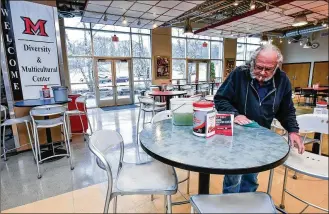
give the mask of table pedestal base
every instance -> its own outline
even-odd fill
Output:
[[[204,173],[199,173],[199,179],[198,190],[198,194],[209,194],[210,180],[210,174]]]

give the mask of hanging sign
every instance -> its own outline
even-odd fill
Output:
[[[11,25],[13,43],[15,46],[11,51],[12,55],[16,55],[16,64],[19,68],[15,70],[15,76],[20,80],[20,87],[23,95],[23,99],[35,99],[39,98],[39,91],[44,85],[51,86],[60,85],[60,79],[58,63],[58,58],[56,38],[55,24],[53,7],[25,1],[9,1],[10,3],[8,8],[6,8],[7,12],[11,15]],[[18,100],[19,96],[14,99]],[[13,75],[12,71],[9,72]]]

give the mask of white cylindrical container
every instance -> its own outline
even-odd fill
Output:
[[[193,103],[193,107],[194,111],[193,116],[193,134],[197,136],[205,137],[206,135],[206,119],[207,113],[212,111],[214,106],[214,103],[209,101],[199,101]]]

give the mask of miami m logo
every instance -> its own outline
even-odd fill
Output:
[[[45,30],[45,23],[48,21],[40,19],[34,24],[29,17],[22,17],[21,15],[21,18],[24,22],[25,30],[23,32],[24,34],[33,35],[43,36],[48,37],[48,36]]]

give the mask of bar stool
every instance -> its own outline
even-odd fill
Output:
[[[81,96],[77,97],[75,102],[76,108],[75,110],[68,110],[65,112],[67,116],[79,116],[80,121],[83,129],[83,134],[85,138],[87,130],[86,131],[82,120],[82,115],[85,115],[87,119],[87,120],[89,126],[90,134],[92,134],[92,129],[90,121],[88,117],[86,105],[86,100],[87,100],[86,96]],[[78,104],[83,104],[83,110],[79,110],[78,108]],[[73,134],[72,132],[71,134]],[[78,134],[80,134],[79,132]]]
[[[40,172],[39,163],[41,163],[48,159],[56,157],[65,156],[69,158],[70,167],[72,171],[74,168],[72,162],[70,143],[66,121],[66,107],[59,105],[47,105],[35,107],[30,110],[30,115],[32,119],[33,127],[33,132],[35,144],[36,159],[38,175],[39,180],[42,176]],[[42,159],[41,155],[40,144],[39,140],[38,129],[52,128],[58,126],[60,126],[63,132],[64,138],[64,142],[66,147],[67,153],[65,154],[55,154],[54,149],[53,150],[53,155],[46,158]],[[58,116],[60,117],[49,119],[44,119],[42,120],[34,118],[36,117],[49,117],[52,116]]]
[[[4,116],[3,121],[0,126],[0,127],[4,128],[2,130],[2,137],[3,153],[4,154],[0,155],[4,157],[4,161],[7,161],[7,152],[13,150],[17,149],[17,147],[14,148],[9,150],[6,149],[5,138],[5,130],[6,126],[12,126],[12,125],[25,123],[29,139],[29,143],[30,144],[32,149],[33,155],[35,158],[35,154],[31,137],[29,126],[31,126],[31,118],[28,114],[28,116],[21,117],[19,118],[7,119],[7,109],[5,106],[1,105],[1,112],[4,112]],[[25,145],[21,145],[19,148],[27,145],[29,144],[23,144]]]

